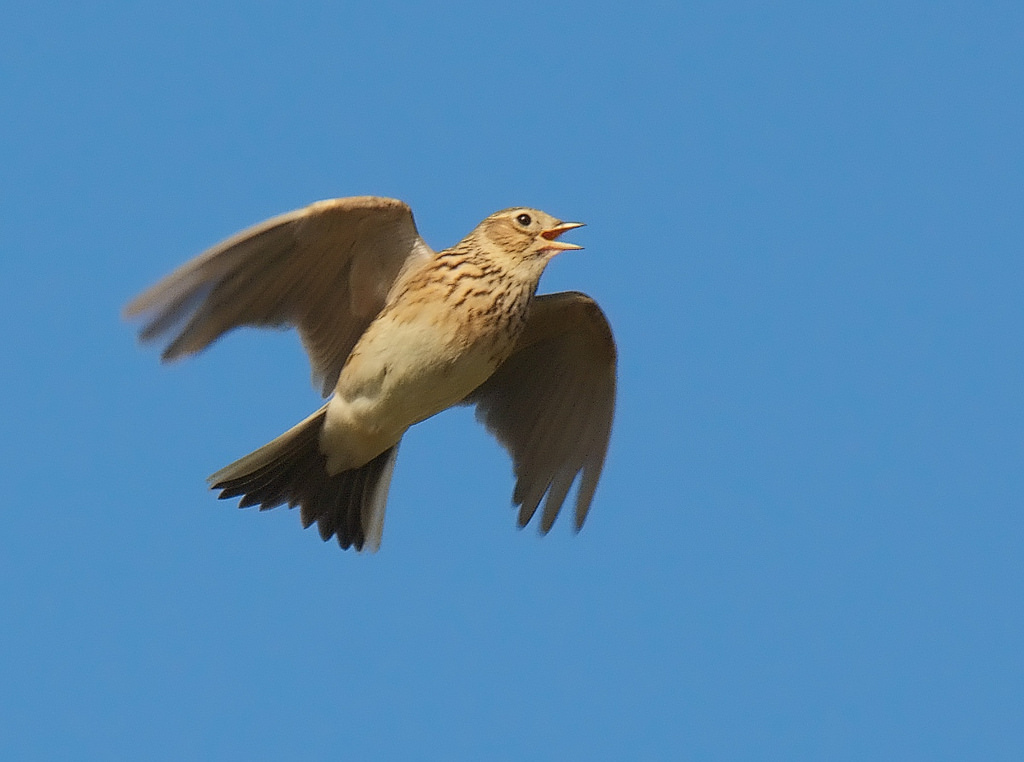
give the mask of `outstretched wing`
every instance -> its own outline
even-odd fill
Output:
[[[126,317],[147,316],[147,321],[139,334],[144,342],[171,337],[161,357],[167,361],[199,352],[227,331],[240,326],[296,326],[311,360],[314,382],[326,397],[333,389],[343,365],[356,341],[383,306],[391,287],[404,271],[429,258],[434,253],[418,235],[409,206],[399,200],[375,197],[353,197],[327,200],[270,219],[233,236],[190,261],[136,298],[125,309]]]
[[[575,508],[575,530],[581,529],[591,503],[605,459],[613,417],[616,387],[616,348],[608,321],[594,300],[579,292],[564,292],[536,297],[524,333],[512,355],[464,402],[477,405],[476,416],[510,453],[517,482],[512,501],[520,507],[518,522],[522,528],[530,521],[546,493],[540,530],[544,534],[551,528],[575,478],[581,473]]]

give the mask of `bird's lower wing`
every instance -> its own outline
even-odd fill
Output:
[[[594,300],[579,292],[566,292],[536,297],[523,335],[512,355],[464,402],[477,405],[476,416],[505,447],[512,457],[516,479],[513,502],[520,507],[518,524],[523,527],[530,521],[546,493],[540,530],[545,534],[551,527],[577,475],[581,474],[575,508],[575,529],[583,525],[601,473],[610,437],[616,390],[616,348],[608,321]]]

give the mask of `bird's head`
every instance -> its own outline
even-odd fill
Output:
[[[559,251],[581,249],[578,245],[557,240],[563,233],[584,225],[577,222],[563,222],[542,211],[523,207],[515,207],[497,212],[489,216],[479,225],[476,232],[490,249],[513,257],[518,260],[546,262]]]

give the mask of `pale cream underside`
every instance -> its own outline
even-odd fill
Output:
[[[385,320],[374,323],[358,344],[340,376],[335,395],[329,400],[320,447],[327,457],[327,471],[331,474],[359,466],[398,442],[409,427],[458,403],[487,379],[496,368],[493,343],[483,340],[468,344],[429,321],[398,322]]]

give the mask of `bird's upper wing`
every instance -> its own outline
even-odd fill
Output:
[[[526,328],[512,355],[464,402],[477,405],[476,416],[506,448],[512,457],[517,481],[512,501],[519,506],[519,526],[526,526],[546,493],[540,532],[546,533],[551,527],[576,476],[582,471],[575,507],[575,527],[578,531],[586,518],[605,459],[613,417],[616,387],[616,348],[608,321],[593,299],[577,291],[538,296],[531,309]]]
[[[162,355],[165,361],[199,352],[224,333],[239,326],[297,326],[312,364],[314,380],[325,396],[333,390],[342,367],[356,341],[383,306],[392,287],[403,271],[429,258],[433,253],[417,233],[410,208],[402,201],[376,197],[353,197],[327,200],[270,219],[241,232],[195,258],[134,299],[124,310],[127,317],[146,315],[148,319],[140,334],[144,342],[171,335]]]

